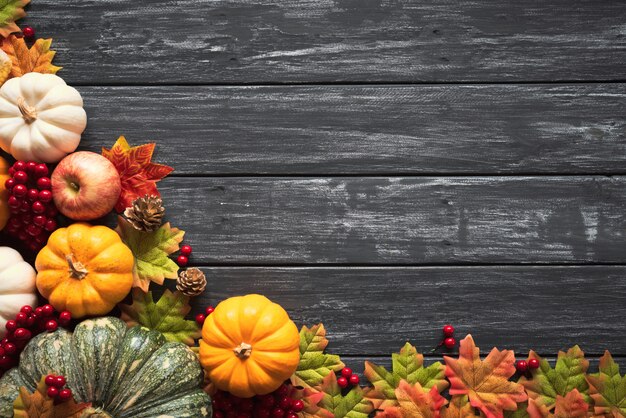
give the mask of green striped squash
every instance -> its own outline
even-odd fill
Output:
[[[12,369],[0,379],[0,418],[13,418],[13,403],[21,386],[26,386],[32,393],[43,375],[53,374],[65,376],[77,402],[91,402],[93,407],[91,417],[106,418],[179,418],[212,417],[211,398],[199,388],[203,380],[203,372],[195,354],[185,344],[169,342],[158,332],[137,326],[129,329],[123,321],[113,316],[82,321],[73,333],[60,329],[52,333],[43,333],[32,339],[21,354],[19,367]]]

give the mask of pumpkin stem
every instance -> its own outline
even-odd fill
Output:
[[[24,98],[20,96],[17,101],[19,109],[21,113],[23,118],[27,124],[33,123],[37,118],[37,113],[35,108],[29,106],[26,102]]]
[[[240,345],[233,350],[237,357],[241,359],[245,359],[250,357],[252,352],[252,346],[249,344],[242,342]]]
[[[88,272],[85,267],[81,262],[74,261],[73,254],[66,255],[66,260],[68,264],[70,276],[75,279],[82,280],[87,276]]]
[[[113,417],[101,409],[99,408],[88,407],[81,412],[80,418],[113,418]]]

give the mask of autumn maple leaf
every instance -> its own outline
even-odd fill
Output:
[[[608,416],[621,417],[626,416],[626,376],[621,375],[619,369],[619,365],[615,363],[610,353],[607,350],[604,355],[600,358],[598,373],[586,375],[586,378],[589,385],[591,398],[593,399],[595,413],[599,416],[605,415]]]
[[[27,73],[34,72],[54,74],[62,68],[51,64],[56,52],[49,49],[53,39],[37,39],[35,43],[29,49],[25,42],[24,38],[19,38],[14,35],[10,35],[2,41],[2,49],[11,60],[12,65],[9,77],[20,77]]]
[[[589,406],[584,400],[582,395],[577,389],[573,389],[566,396],[556,395],[554,414],[550,412],[547,406],[536,402],[534,399],[530,399],[529,402],[527,411],[529,418],[584,418],[589,416],[588,410]]]
[[[147,196],[160,196],[156,184],[160,180],[172,172],[174,168],[164,165],[156,164],[151,162],[152,157],[156,144],[152,143],[142,145],[134,147],[130,147],[124,136],[120,136],[114,145],[110,150],[103,148],[101,154],[113,163],[120,175],[122,190],[120,197],[115,207],[117,212],[123,212],[125,208],[130,207],[136,198]]]
[[[460,418],[479,417],[475,415],[473,407],[469,403],[467,396],[463,396],[457,395],[458,396],[453,396],[449,403],[449,405],[441,410],[441,418]]]
[[[432,387],[429,392],[425,392],[419,383],[412,385],[403,379],[395,390],[395,395],[397,400],[398,406],[389,407],[378,413],[375,418],[440,418],[440,408],[445,404],[446,400],[440,395],[436,386]]]
[[[14,418],[79,418],[85,416],[84,413],[87,408],[91,407],[91,403],[76,403],[73,398],[61,403],[57,403],[47,395],[47,386],[45,383],[45,377],[42,378],[35,391],[31,394],[28,389],[24,387],[20,388],[18,397],[14,400]]]
[[[444,355],[446,366],[445,373],[451,384],[449,391],[451,395],[468,395],[471,405],[480,409],[487,418],[503,418],[503,410],[516,410],[518,402],[526,401],[527,396],[522,385],[508,380],[515,372],[515,359],[513,351],[507,350],[500,351],[494,348],[482,362],[480,358],[479,350],[476,346],[472,337],[469,335],[460,342],[459,356],[458,360]]]
[[[0,37],[6,37],[15,32],[20,32],[20,29],[14,21],[18,20],[22,18],[26,15],[24,8],[31,0],[6,0],[1,2],[0,3]]]

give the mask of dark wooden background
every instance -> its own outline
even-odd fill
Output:
[[[426,352],[439,342],[442,324],[455,324],[458,338],[471,332],[485,353],[493,346],[513,349],[522,357],[531,348],[546,356],[577,343],[593,358],[608,348],[618,357],[626,357],[626,76],[626,5],[623,1],[573,0],[452,0],[34,0],[24,23],[32,25],[40,37],[53,37],[61,76],[83,94],[90,122],[81,147],[97,151],[123,134],[135,145],[149,141],[159,142],[157,160],[175,167],[175,174],[160,184],[171,222],[187,231],[187,242],[196,249],[191,262],[209,274],[209,291],[195,301],[196,309],[236,294],[259,292],[284,305],[299,325],[323,321],[329,330],[331,349],[358,370],[366,358],[382,362],[407,340]]]

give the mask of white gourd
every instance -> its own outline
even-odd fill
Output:
[[[0,338],[4,337],[6,332],[5,325],[8,320],[14,319],[16,315],[24,305],[36,306],[37,298],[35,285],[36,281],[36,272],[21,256],[16,250],[8,247],[0,247]]]
[[[52,163],[60,161],[66,155],[76,150],[80,142],[82,132],[86,127],[87,119],[80,93],[75,88],[68,86],[59,76],[32,72],[6,81],[0,89],[0,147],[18,160]]]

